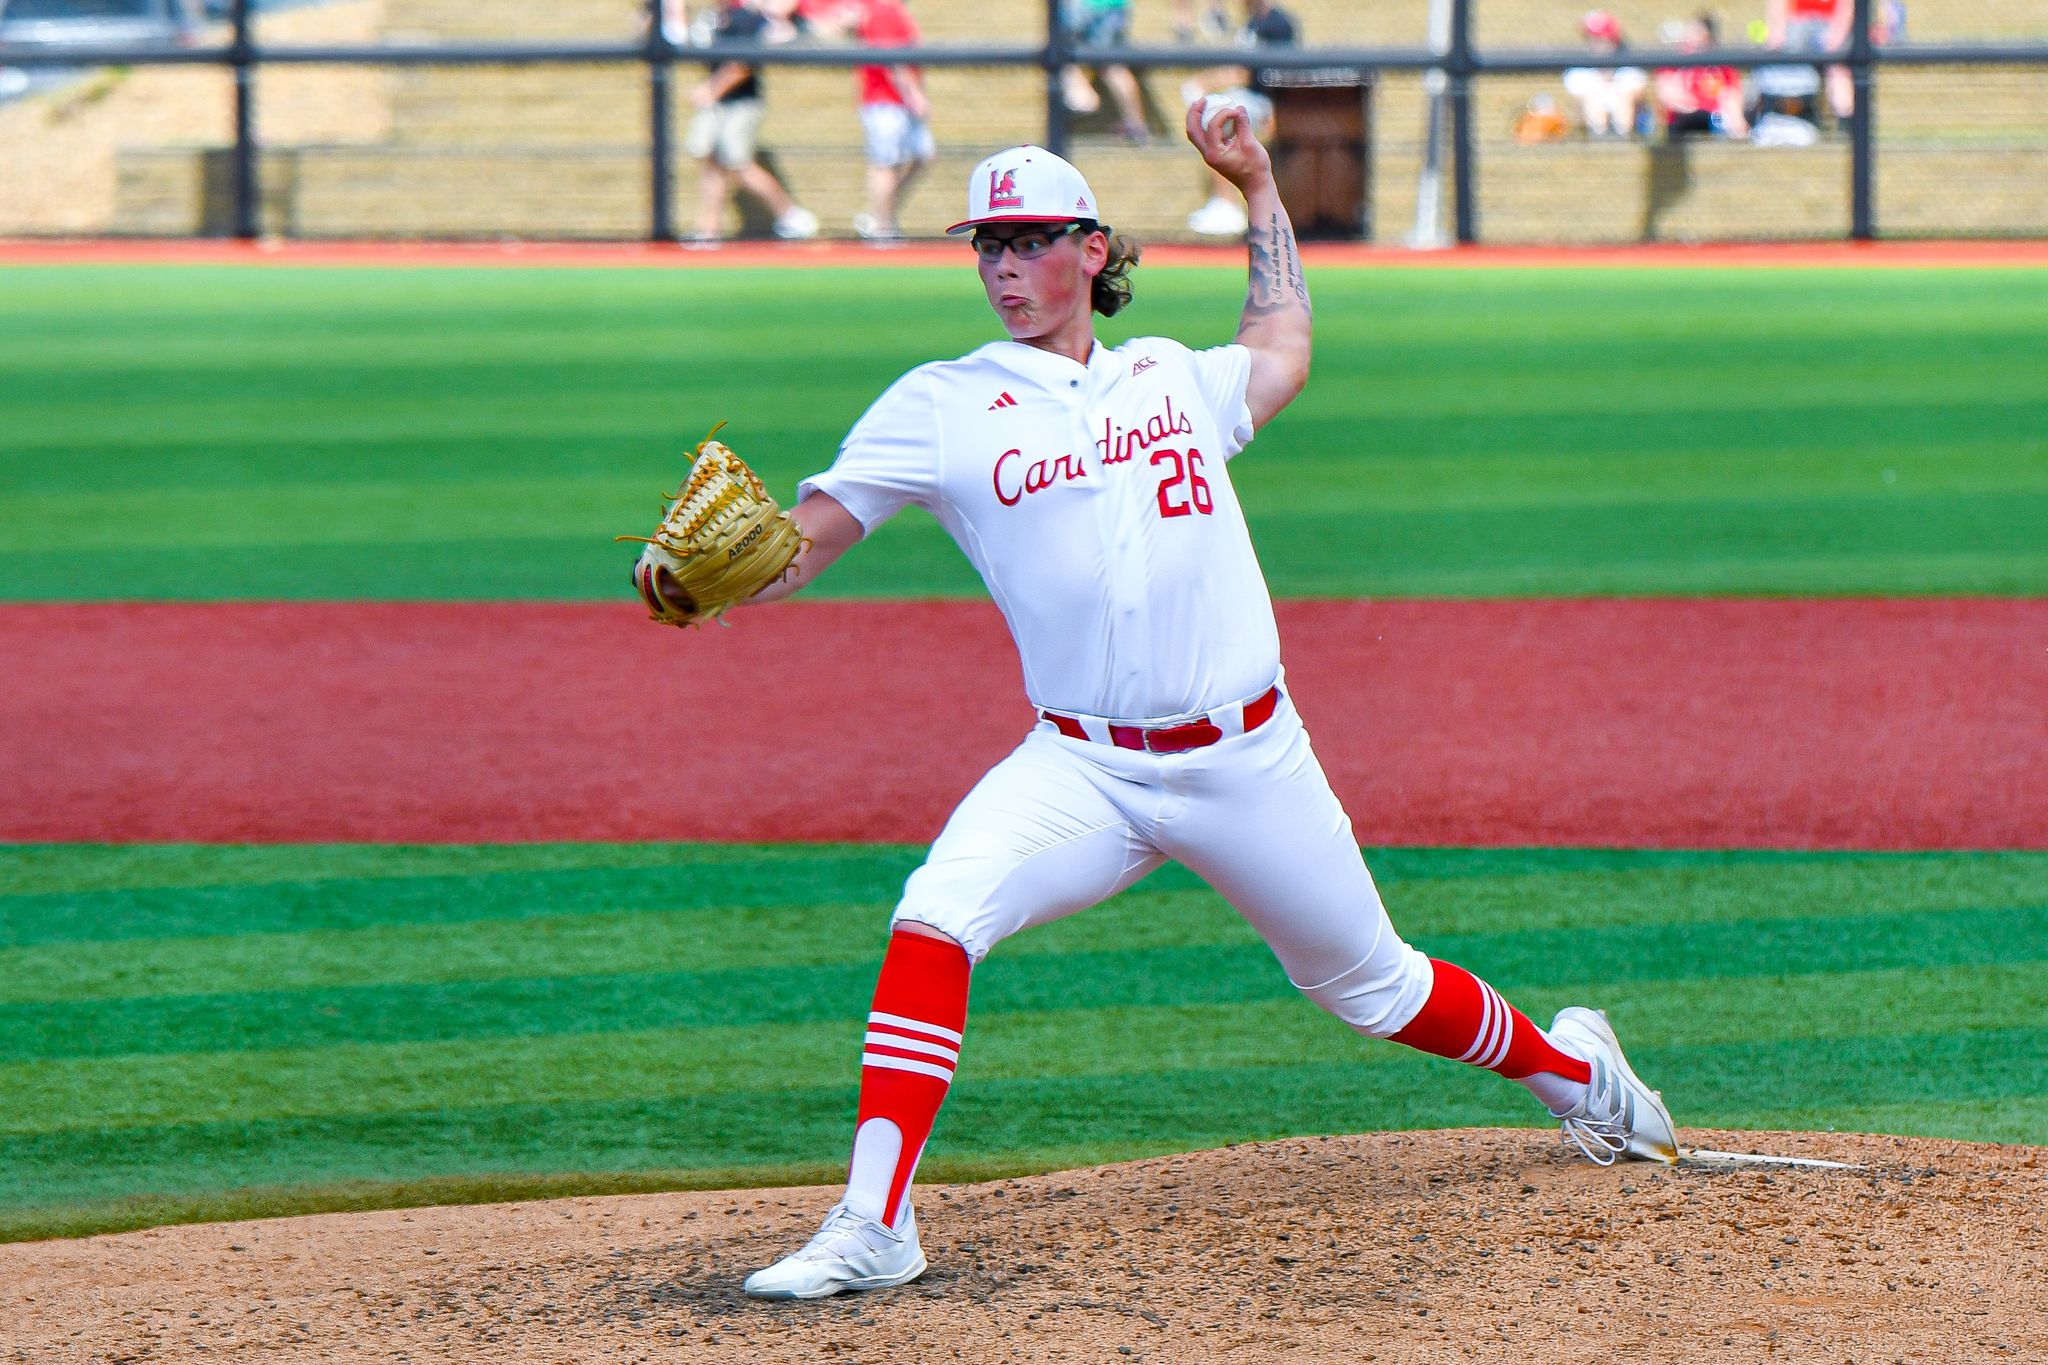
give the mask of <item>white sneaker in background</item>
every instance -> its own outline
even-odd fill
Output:
[[[815,214],[800,205],[794,205],[776,220],[773,230],[777,237],[786,240],[806,240],[817,236],[819,222]]]
[[[883,225],[880,219],[869,213],[862,212],[853,217],[853,227],[857,236],[864,240],[880,242],[894,242],[902,240],[902,233],[897,229]]]

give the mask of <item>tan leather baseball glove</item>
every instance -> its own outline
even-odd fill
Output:
[[[655,622],[682,627],[713,619],[788,573],[805,539],[747,464],[714,437],[722,422],[698,446],[688,478],[668,503],[653,536],[618,536],[615,540],[643,542],[647,546],[633,570],[633,581]]]

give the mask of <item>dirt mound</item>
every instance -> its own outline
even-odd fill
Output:
[[[1588,1167],[1536,1130],[1481,1130],[1289,1140],[1008,1181],[925,1189],[919,1202],[931,1272],[907,1288],[810,1304],[757,1304],[739,1294],[743,1273],[805,1239],[835,1192],[811,1189],[656,1195],[219,1224],[0,1248],[0,1360],[46,1362],[275,1360],[452,1362],[1349,1361],[1882,1362],[2048,1360],[2048,1149],[1867,1136],[1687,1131],[1689,1146],[1859,1163],[1855,1170],[1689,1162],[1679,1167]]]

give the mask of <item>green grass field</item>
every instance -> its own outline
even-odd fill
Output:
[[[888,382],[915,362],[966,351],[993,333],[976,283],[961,271],[790,272],[463,270],[16,269],[0,275],[10,327],[0,331],[0,595],[22,598],[614,597],[624,561],[609,536],[643,526],[692,443],[717,420],[781,493],[829,461],[847,427]],[[1316,277],[1320,349],[1310,390],[1235,469],[1272,584],[1280,595],[2040,593],[2048,575],[2048,271],[1580,270],[1324,272]],[[906,515],[820,585],[826,595],[973,595],[980,586],[934,522]],[[1198,342],[1229,339],[1242,277],[1222,270],[1140,271],[1140,305],[1104,330],[1113,341],[1141,328]],[[118,574],[102,571],[110,534],[133,553]]]
[[[205,1216],[556,1191],[832,1179],[848,1135],[859,1033],[889,906],[919,851],[900,847],[716,848],[578,845],[475,848],[41,848],[16,851],[15,893],[0,900],[0,1232],[15,1237]],[[1588,998],[1608,1006],[1685,1123],[1862,1130],[2041,1141],[2048,1119],[2048,854],[1943,855],[1387,850],[1370,857],[1411,940],[1487,975],[1534,1014]],[[1298,997],[1250,931],[1188,874],[1169,867],[1111,903],[1003,945],[977,973],[968,1046],[930,1168],[937,1177],[1035,1169],[1294,1133],[1535,1121],[1521,1089],[1475,1071],[1354,1036]]]
[[[890,905],[920,850],[895,847],[113,847],[0,845],[0,1240],[247,1214],[556,1193],[834,1179],[850,1134],[859,1034]],[[984,308],[966,272],[0,269],[0,600],[622,597],[625,553],[609,536],[645,527],[693,441],[715,420],[785,493],[898,371],[989,337]],[[1330,271],[1316,276],[1320,351],[1310,392],[1234,469],[1276,592],[1295,595],[2043,593],[2048,575],[2048,271]],[[1399,924],[1422,948],[1469,964],[1539,1017],[1573,1000],[1607,1005],[1685,1125],[1873,1130],[2048,1143],[2048,853],[1849,854],[1400,850],[1371,855]],[[969,1045],[926,1173],[939,1178],[1029,1170],[1293,1133],[1536,1121],[1520,1088],[1398,1048],[1362,1042],[1294,995],[1260,943],[1190,876],[1170,868],[1100,909],[1005,944],[977,975]],[[976,595],[980,586],[929,519],[900,517],[820,587],[850,596]],[[1193,340],[1228,338],[1241,286],[1230,271],[1143,272],[1133,325]]]

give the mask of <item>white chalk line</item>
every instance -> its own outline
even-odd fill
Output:
[[[1681,1152],[1681,1161],[1698,1161],[1708,1164],[1743,1165],[1764,1165],[1847,1170],[1868,1169],[1860,1164],[1787,1156],[1719,1151],[1707,1149],[1686,1149]]]

